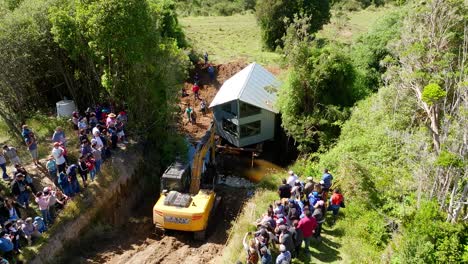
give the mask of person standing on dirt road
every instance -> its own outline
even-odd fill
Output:
[[[192,90],[192,91],[194,95],[194,99],[202,100],[201,99],[199,95],[200,88],[196,82],[194,85],[193,83]]]
[[[208,71],[208,72],[211,82],[213,82],[215,78],[215,68],[210,64],[207,71]]]
[[[203,99],[200,105],[200,109],[204,117],[206,114],[206,101],[204,100]]]
[[[187,124],[190,123],[191,123],[192,117],[191,118],[193,110],[190,106],[190,104],[188,104],[186,110],[185,108],[185,113],[187,116],[187,120],[188,120]]]

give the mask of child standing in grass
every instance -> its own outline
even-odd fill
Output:
[[[49,157],[48,155],[48,160],[46,164],[47,169],[49,174],[51,178],[54,182],[57,186],[58,185],[57,176],[57,167],[56,162],[53,156],[51,154]]]
[[[96,173],[95,163],[96,165],[96,163],[93,157],[93,154],[91,153],[87,156],[86,163],[87,167],[90,174],[91,181],[94,181]]]

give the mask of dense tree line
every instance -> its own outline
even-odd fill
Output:
[[[318,173],[319,168],[328,167],[338,175],[337,184],[346,190],[348,201],[346,217],[338,226],[345,230],[343,251],[355,261],[365,262],[424,263],[459,263],[468,260],[468,231],[466,223],[468,219],[468,180],[466,166],[468,129],[467,125],[468,89],[467,84],[468,28],[466,24],[466,7],[461,0],[452,1],[433,0],[409,4],[384,18],[367,33],[349,46],[340,46],[335,43],[310,38],[305,34],[308,23],[298,18],[288,31],[285,39],[288,62],[291,68],[286,84],[279,96],[284,129],[297,141],[305,157],[298,164],[304,174]],[[339,98],[328,98],[329,93]]]
[[[0,99],[0,114],[13,131],[18,131],[17,127],[33,112],[52,108],[56,102],[65,96],[74,100],[82,110],[98,101],[112,101],[121,106],[127,105],[130,115],[138,115],[137,126],[144,125],[165,129],[173,106],[167,102],[174,102],[175,91],[185,76],[188,60],[180,49],[186,45],[183,33],[177,22],[174,2],[165,0],[135,0],[127,1],[105,0],[74,1],[44,0],[33,0],[15,1],[2,1],[0,8],[0,60],[3,68],[0,74],[0,90],[3,95]]]
[[[283,39],[289,26],[293,21],[294,17],[299,15],[302,17],[309,18],[307,30],[309,34],[317,32],[324,24],[328,23],[331,15],[330,12],[330,5],[329,0],[314,0],[310,1],[296,0],[258,0],[256,6],[256,12],[257,20],[261,28],[262,40],[265,48],[269,50],[274,50],[278,47],[283,47],[284,44]]]

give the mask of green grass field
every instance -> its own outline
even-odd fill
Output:
[[[201,53],[207,51],[210,57],[210,60],[216,63],[224,63],[241,59],[245,59],[248,63],[255,61],[263,65],[277,65],[280,59],[280,55],[275,53],[262,51],[260,29],[253,14],[247,14],[245,15],[223,16],[195,17],[189,17],[181,18],[180,21],[183,27],[187,37],[197,51]]]
[[[256,22],[254,14],[244,14],[246,15],[222,16],[194,17],[186,17],[179,19],[182,25],[187,37],[197,52],[202,53],[206,50],[210,56],[210,60],[216,63],[225,63],[241,59],[251,62],[255,61],[261,64],[273,66],[278,65],[282,56],[276,53],[263,51],[261,41],[260,29]],[[350,43],[363,33],[381,17],[395,7],[391,7],[373,8],[371,7],[362,11],[347,13],[341,16],[334,13],[330,22],[318,33],[319,37],[333,40],[337,40],[346,43]]]
[[[318,37],[332,40],[336,40],[345,43],[350,43],[362,34],[368,31],[368,30],[378,19],[382,17],[387,13],[396,7],[390,6],[376,8],[374,7],[370,7],[364,10],[353,12],[346,12],[343,16],[335,12],[332,16],[330,23],[324,26],[322,30],[318,32]]]

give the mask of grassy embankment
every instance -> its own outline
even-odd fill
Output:
[[[107,188],[119,175],[117,171],[113,168],[104,164],[101,170],[102,174],[96,177],[96,181],[92,183],[70,202],[67,205],[65,209],[60,212],[55,222],[49,230],[31,246],[22,247],[23,253],[17,258],[26,262],[26,263],[34,257],[51,235],[58,231],[60,232],[65,224],[79,216],[83,212],[92,207],[96,200],[101,190]],[[30,128],[36,134],[41,162],[45,165],[44,160],[49,154],[52,147],[50,139],[54,130],[57,126],[63,127],[68,140],[68,156],[71,162],[76,162],[78,157],[79,152],[76,147],[78,144],[78,138],[75,131],[72,130],[71,125],[66,119],[62,119],[41,115],[37,115],[27,120],[26,124],[28,124]],[[21,160],[23,164],[34,179],[37,188],[39,189],[44,181],[40,179],[48,176],[42,171],[27,166],[33,162],[24,142],[10,136],[8,132],[8,127],[4,125],[0,125],[0,145],[7,144],[16,147]],[[10,196],[11,194],[9,183],[0,180],[0,191],[3,196]],[[35,203],[31,199],[31,208],[25,213],[29,216],[33,217],[37,215],[41,215]],[[8,169],[10,173],[12,169],[10,165]],[[81,179],[80,184],[82,188]]]
[[[260,41],[259,30],[252,15],[244,15],[246,16],[188,18],[183,20],[183,24],[189,26],[185,28],[189,39],[196,32],[196,45],[202,43],[206,49],[212,49],[216,60],[221,61],[243,56],[255,60],[261,53],[261,46],[251,45]],[[242,212],[233,224],[226,247],[223,252],[222,263],[234,263],[238,260],[245,260],[245,253],[242,246],[242,239],[244,234],[255,229],[254,223],[266,210],[269,204],[278,198],[276,188],[284,175],[275,174],[265,177],[259,185],[255,195],[246,203]],[[323,28],[317,35],[321,38],[327,39],[349,44],[361,34],[367,32],[370,26],[392,8],[386,7],[377,9],[371,8],[357,12],[350,13],[343,17],[333,16],[330,23]],[[313,241],[310,249],[311,253],[309,256],[302,254],[292,263],[339,263],[346,262],[348,258],[339,251],[343,242],[341,238],[344,230],[339,221],[334,227],[327,221],[324,225],[322,242]],[[239,34],[244,29],[253,29],[255,33],[251,35],[246,33],[246,37],[240,38],[230,33],[229,37],[222,34],[215,34],[211,31],[207,37],[203,38],[205,30],[198,26],[211,25],[205,29],[214,29],[219,27],[219,32],[223,32],[221,20],[225,24],[232,24]],[[275,58],[280,55],[274,54],[268,58]],[[247,38],[253,38],[253,40],[246,41]],[[318,180],[319,175],[313,177]],[[249,43],[242,43],[244,40]],[[234,36],[235,40],[230,39]],[[342,214],[345,215],[345,209]]]

